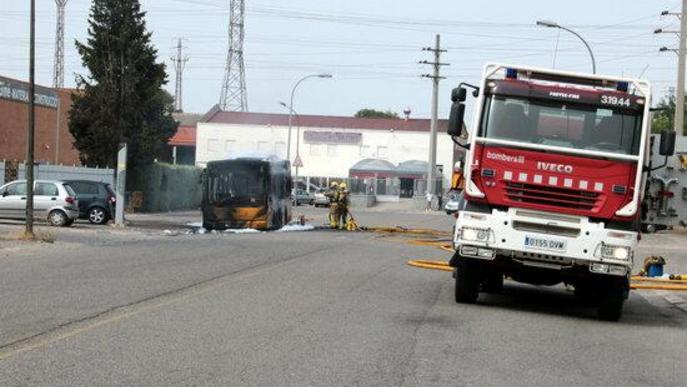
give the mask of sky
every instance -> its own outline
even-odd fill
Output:
[[[655,103],[675,84],[677,57],[673,52],[659,52],[659,47],[677,48],[677,33],[653,34],[655,28],[674,29],[680,27],[676,16],[659,16],[662,10],[679,11],[680,0],[579,0],[575,1],[521,0],[466,1],[462,0],[292,0],[286,1],[246,0],[244,55],[249,112],[288,113],[278,102],[288,100],[293,86],[300,77],[315,73],[332,73],[333,79],[309,79],[298,87],[293,108],[300,114],[313,114],[350,116],[362,108],[388,109],[401,114],[406,107],[411,108],[411,117],[424,118],[430,115],[431,81],[420,77],[432,69],[417,62],[433,58],[421,48],[433,45],[435,34],[440,34],[444,53],[441,61],[451,64],[442,69],[439,111],[440,119],[448,116],[450,89],[461,82],[478,83],[483,65],[489,62],[509,63],[587,72],[591,70],[591,60],[585,47],[576,37],[564,31],[535,26],[536,19],[552,20],[581,34],[590,44],[596,57],[598,73],[643,78],[652,82]],[[168,90],[174,94],[174,73],[171,59],[178,38],[182,38],[185,52],[189,59],[184,75],[184,112],[206,113],[219,101],[228,45],[229,0],[141,0],[160,60],[167,64],[169,77]],[[0,0],[0,75],[24,80],[28,79],[29,1]],[[85,41],[90,4],[89,0],[69,0],[66,15],[65,87],[74,87],[75,74],[89,75],[82,66],[73,41]],[[52,79],[56,10],[54,0],[37,0],[37,83],[50,86]]]

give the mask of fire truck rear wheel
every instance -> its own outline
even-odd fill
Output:
[[[455,301],[458,303],[475,303],[478,297],[480,281],[479,276],[479,268],[476,262],[465,258],[460,258],[457,263],[455,281]]]
[[[598,296],[598,316],[601,320],[610,321],[617,321],[621,318],[625,297],[626,290],[621,286],[610,286],[600,290]]]

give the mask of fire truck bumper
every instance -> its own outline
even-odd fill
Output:
[[[636,232],[606,229],[604,223],[590,222],[588,218],[512,208],[506,211],[493,210],[490,214],[477,212],[461,211],[456,222],[454,238],[454,246],[459,256],[492,261],[498,257],[511,259],[524,265],[541,268],[562,269],[585,266],[593,273],[626,276],[630,273],[638,240]]]

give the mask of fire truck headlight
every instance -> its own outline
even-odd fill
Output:
[[[601,250],[601,254],[604,258],[608,258],[620,260],[628,260],[630,256],[631,251],[629,247],[621,246],[606,245],[602,245]]]
[[[468,227],[463,227],[461,233],[461,239],[466,241],[487,242],[489,238],[489,230],[487,229],[472,228]]]

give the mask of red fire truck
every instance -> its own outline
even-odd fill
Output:
[[[565,283],[574,287],[576,295],[596,303],[600,319],[619,320],[625,299],[629,296],[629,280],[641,227],[641,204],[649,171],[650,87],[646,81],[497,64],[488,64],[484,69],[481,85],[476,86],[463,83],[453,91],[448,133],[457,144],[466,148],[464,199],[457,217],[454,238],[455,254],[449,262],[454,268],[456,302],[475,303],[480,291],[493,292],[502,289],[504,276],[522,282],[539,285],[553,285]],[[472,124],[465,145],[460,140],[468,88],[476,99]],[[661,137],[661,154],[671,154],[674,147],[674,131]]]

